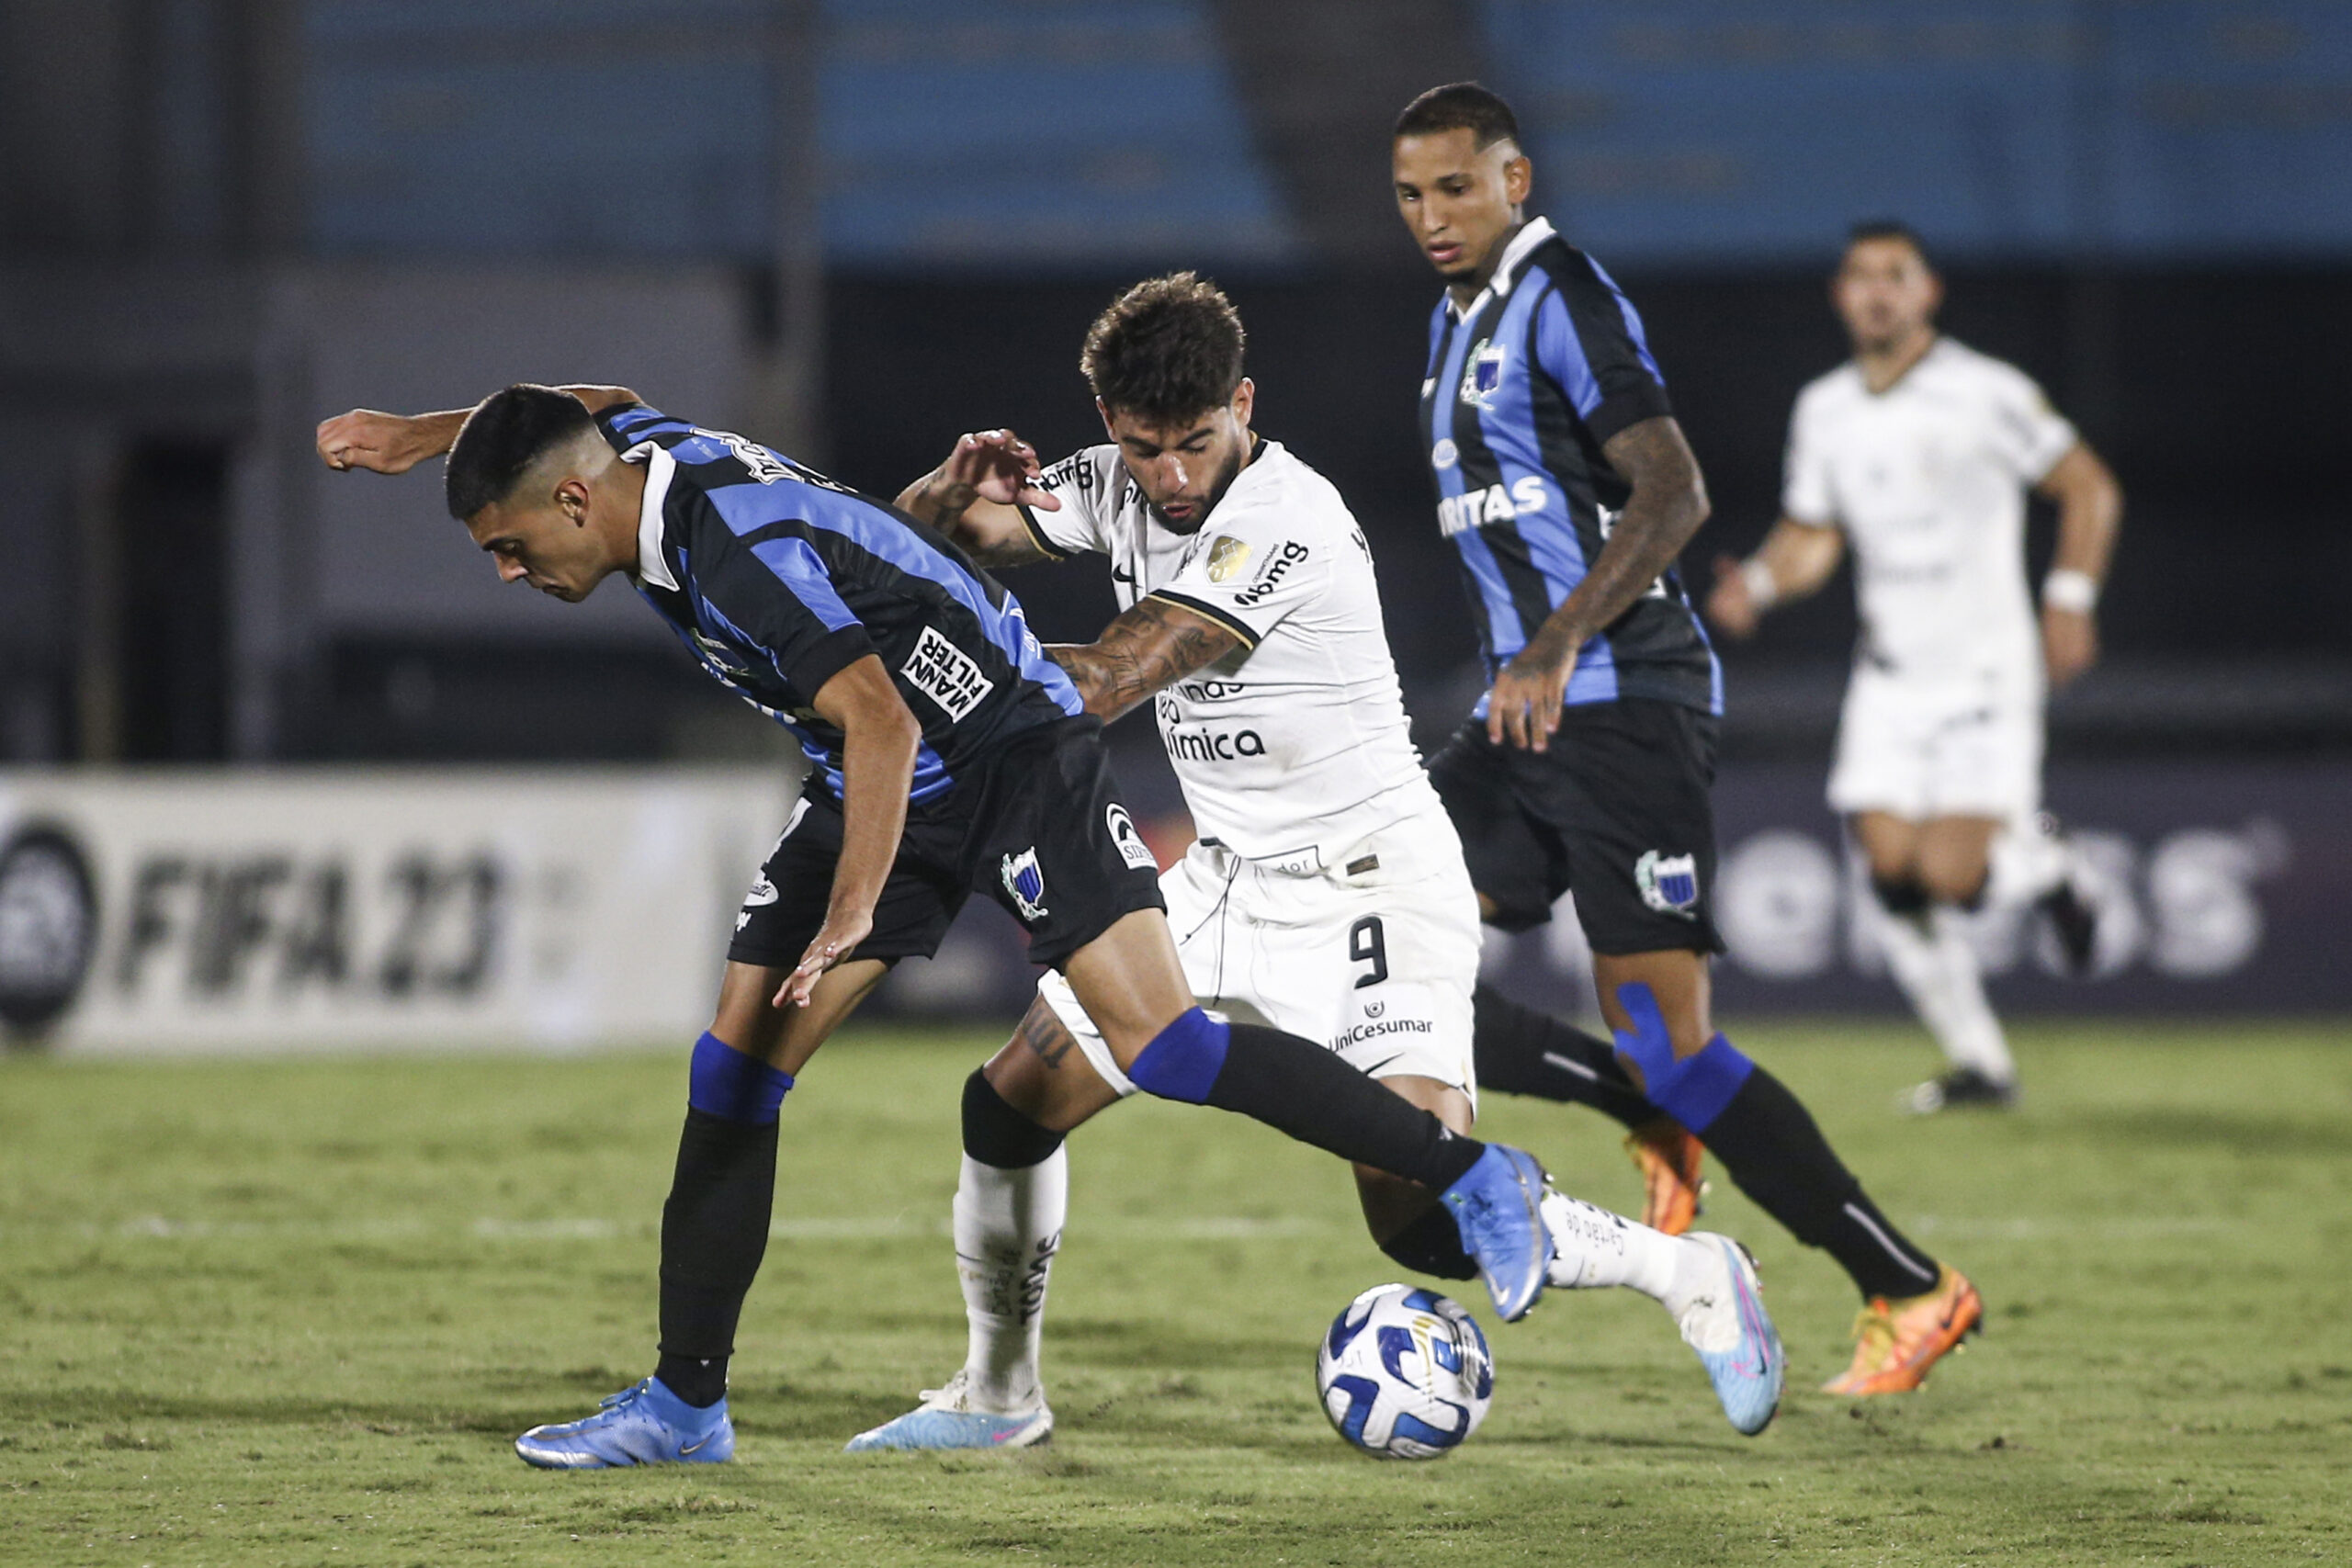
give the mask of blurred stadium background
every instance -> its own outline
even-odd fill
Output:
[[[1948,329],[2033,373],[2119,472],[2131,509],[2103,612],[2107,662],[2053,705],[2050,797],[2130,892],[2096,981],[2062,986],[2020,931],[1986,931],[2006,1010],[2342,1013],[2352,998],[2334,939],[2352,919],[2352,447],[2340,432],[2352,346],[2352,8],[2325,0],[11,0],[0,18],[0,1017],[60,1048],[684,1039],[702,1021],[726,921],[791,788],[785,738],[695,672],[658,624],[616,589],[578,610],[502,590],[440,511],[437,474],[336,479],[311,454],[315,421],[348,407],[449,407],[513,379],[628,383],[662,407],[755,435],[886,496],[933,464],[961,430],[1010,423],[1054,456],[1098,434],[1075,358],[1085,321],[1125,282],[1189,265],[1227,284],[1250,329],[1261,426],[1334,478],[1367,525],[1425,747],[1476,695],[1472,641],[1411,423],[1432,285],[1388,204],[1385,126],[1416,90],[1475,75],[1512,97],[1532,131],[1538,207],[1610,265],[1642,309],[1716,502],[1690,562],[1751,547],[1776,512],[1781,437],[1794,391],[1843,355],[1823,280],[1852,220],[1900,215],[1922,230],[1949,276]],[[1853,891],[1820,793],[1854,623],[1843,584],[1727,652],[1724,1005],[1738,1012],[1900,1009],[1855,932]],[[1010,923],[976,909],[939,960],[895,976],[885,1004],[907,1013],[1009,1014],[1029,983]],[[1044,636],[1089,637],[1112,607],[1098,570],[1012,574]],[[1189,832],[1149,728],[1122,727],[1122,775],[1164,853]],[[1571,987],[1578,939],[1566,922],[1490,952],[1531,989]]]

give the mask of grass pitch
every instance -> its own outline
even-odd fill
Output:
[[[1863,1028],[1747,1029],[1742,1038],[1799,1089],[1890,1213],[1973,1275],[1989,1301],[1989,1334],[1917,1394],[1857,1404],[1809,1392],[1843,1365],[1852,1300],[1840,1273],[1722,1189],[1706,1221],[1750,1241],[1792,1355],[1792,1394],[1762,1438],[1734,1436],[1660,1312],[1627,1292],[1553,1295],[1528,1324],[1488,1325],[1498,1360],[1497,1404],[1479,1436],[1443,1463],[1382,1466],[1344,1450],[1313,1404],[1312,1345],[1353,1292],[1396,1273],[1365,1241],[1337,1165],[1230,1116],[1156,1104],[1124,1106],[1073,1140],[1074,1212],[1049,1313],[1047,1370],[1060,1432],[1051,1450],[1024,1456],[849,1458],[839,1446],[958,1364],[963,1329],[944,1222],[955,1173],[956,1083],[993,1038],[855,1033],[831,1046],[789,1101],[775,1236],[736,1359],[737,1463],[585,1475],[529,1472],[507,1446],[525,1425],[579,1415],[650,1368],[656,1224],[684,1087],[684,1056],[97,1064],[0,1060],[0,1561],[45,1564],[847,1563],[2267,1563],[2351,1560],[2352,1050],[2337,1028],[2180,1026],[2023,1031],[2028,1107],[2016,1116],[1898,1120],[1889,1100],[1931,1064],[1908,1033]],[[1494,1097],[1486,1129],[1539,1149],[1568,1189],[1623,1209],[1638,1196],[1609,1127],[1587,1113]]]

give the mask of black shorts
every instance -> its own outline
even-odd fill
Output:
[[[1516,932],[1547,922],[1560,895],[1573,890],[1579,922],[1595,953],[1625,954],[1665,950],[1724,951],[1711,912],[1716,850],[1711,805],[1717,725],[1713,716],[1680,705],[1645,698],[1569,705],[1544,754],[1489,742],[1483,719],[1467,721],[1432,761],[1429,773],[1461,838],[1474,886],[1496,906],[1495,926]]]
[[[877,901],[872,933],[848,956],[888,960],[933,955],[969,892],[977,888],[1008,909],[1028,933],[1032,961],[1057,967],[1130,911],[1164,908],[1154,859],[1115,793],[1097,718],[1078,716],[1024,729],[989,756],[982,773],[933,800],[910,807],[897,858]],[[802,795],[738,915],[729,961],[778,968],[795,967],[823,923],[843,833],[841,802],[814,788]]]

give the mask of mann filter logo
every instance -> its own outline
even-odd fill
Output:
[[[1645,905],[1659,912],[1691,918],[1700,895],[1694,855],[1666,856],[1656,851],[1645,852],[1635,863],[1635,879]]]
[[[12,1031],[37,1032],[63,1014],[73,1004],[90,968],[96,943],[98,924],[95,886],[85,855],[75,840],[61,828],[38,823],[15,833],[0,850],[0,1020]]]
[[[1250,545],[1239,539],[1227,536],[1218,538],[1212,546],[1208,556],[1207,574],[1211,581],[1221,583],[1238,575],[1246,566],[1251,555]]]
[[[924,626],[915,649],[899,671],[910,683],[937,704],[953,720],[960,721],[969,715],[993,689],[993,682],[982,674],[978,664],[935,628]]]
[[[1541,477],[1530,473],[1506,486],[1500,483],[1440,500],[1438,513],[1442,536],[1450,537],[1472,528],[1541,513],[1551,502],[1548,491]]]
[[[1505,346],[1482,341],[1473,350],[1466,360],[1458,400],[1464,405],[1487,412],[1494,407],[1494,398],[1501,384],[1507,351]]]

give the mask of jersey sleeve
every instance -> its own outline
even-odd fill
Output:
[[[1648,347],[1640,315],[1601,270],[1580,253],[1572,253],[1569,262],[1554,274],[1551,288],[1535,310],[1532,333],[1535,364],[1563,389],[1597,443],[1603,442],[1642,419],[1670,415],[1672,408],[1658,367]]]
[[[1835,526],[1838,520],[1827,443],[1822,438],[1818,402],[1810,395],[1800,395],[1791,416],[1784,462],[1781,513],[1792,522],[1812,526]]]
[[[2075,427],[2053,408],[2037,383],[2022,372],[2004,365],[1991,385],[1991,437],[2000,457],[2023,484],[2032,485],[2043,479],[2079,441]]]
[[[1034,544],[1057,559],[1107,549],[1107,520],[1114,506],[1113,486],[1117,476],[1105,470],[1116,465],[1116,449],[1098,446],[1071,454],[1043,470],[1036,485],[1061,502],[1057,511],[1018,507]],[[1107,452],[1110,465],[1102,460]]]
[[[1182,606],[1223,626],[1252,649],[1295,610],[1319,592],[1329,570],[1329,540],[1294,525],[1278,507],[1266,504],[1218,522],[1210,536],[1175,577],[1148,595]]]
[[[806,699],[812,700],[825,683],[854,661],[876,650],[866,628],[845,604],[818,552],[808,539],[786,533],[729,551],[716,567],[699,574],[697,609],[753,657],[763,659]]]

